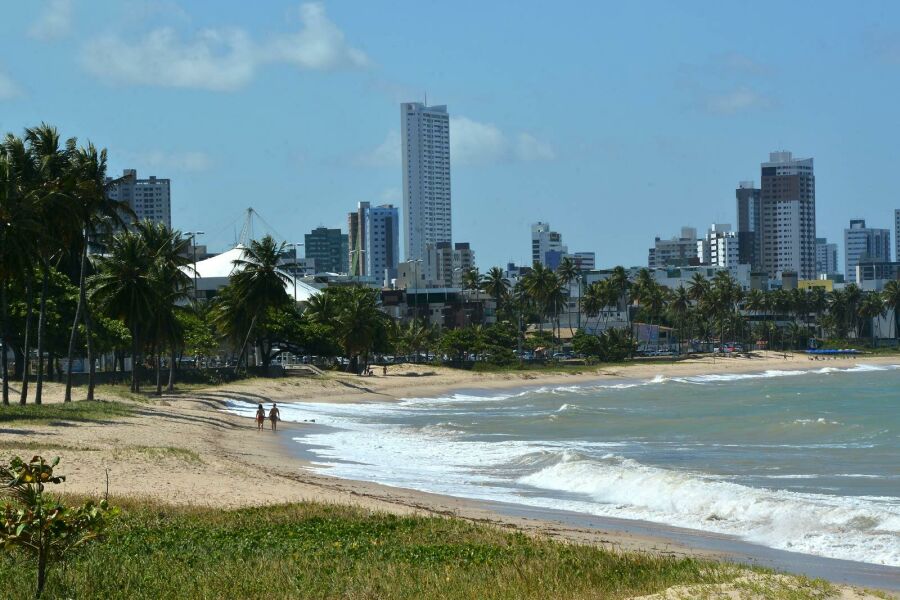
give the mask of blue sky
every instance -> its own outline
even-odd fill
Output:
[[[735,222],[734,189],[739,180],[759,178],[759,164],[776,148],[816,158],[818,233],[839,242],[850,218],[864,217],[871,226],[891,227],[894,208],[900,207],[895,176],[900,170],[900,4],[887,2],[481,2],[331,1],[326,3],[133,0],[83,2],[53,0],[5,4],[0,22],[0,131],[17,131],[42,121],[109,149],[111,172],[128,168],[173,179],[173,225],[183,230],[203,229],[211,249],[225,249],[240,229],[243,209],[252,205],[288,242],[319,225],[346,228],[346,214],[360,201],[402,203],[398,137],[400,101],[423,99],[450,106],[454,241],[471,241],[481,269],[510,260],[528,262],[531,221],[550,221],[572,251],[596,250],[599,265],[643,264],[654,236],[670,237],[685,223],[703,229],[713,222]]]

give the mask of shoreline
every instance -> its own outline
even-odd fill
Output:
[[[102,495],[108,468],[110,495],[161,500],[168,503],[233,508],[306,501],[353,504],[368,510],[404,514],[428,514],[460,518],[568,542],[590,544],[622,550],[745,562],[796,572],[806,571],[833,581],[900,592],[900,569],[787,552],[799,566],[787,563],[772,550],[761,546],[775,563],[766,564],[767,556],[753,558],[749,543],[734,538],[674,528],[643,521],[620,523],[594,516],[458,498],[340,478],[311,471],[309,458],[293,438],[310,432],[314,424],[281,422],[278,433],[256,431],[252,420],[225,412],[226,401],[266,402],[389,402],[406,398],[439,396],[474,389],[489,395],[491,390],[671,377],[762,372],[767,370],[812,371],[826,367],[849,368],[859,364],[900,364],[900,356],[863,356],[833,361],[809,361],[804,354],[788,358],[722,358],[586,369],[577,374],[520,372],[475,373],[422,365],[389,367],[389,375],[362,378],[333,372],[324,377],[248,380],[135,402],[133,415],[100,422],[28,424],[19,430],[0,423],[0,443],[7,453],[61,455],[60,472],[68,476],[62,492]],[[45,404],[61,400],[62,387],[52,383],[45,388]],[[115,399],[105,389],[100,398]]]

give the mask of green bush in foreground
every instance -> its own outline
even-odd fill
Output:
[[[738,567],[702,561],[615,552],[537,539],[455,519],[395,516],[315,503],[228,511],[181,508],[143,504],[125,505],[102,543],[85,548],[62,569],[50,571],[45,592],[48,597],[105,598],[618,598],[653,593],[674,585],[730,581],[744,571]],[[0,598],[31,598],[32,588],[22,585],[23,576],[31,580],[34,567],[23,555],[7,553],[0,561]]]

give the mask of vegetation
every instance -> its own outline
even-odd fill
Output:
[[[54,469],[59,462],[59,457],[50,462],[39,456],[35,456],[27,462],[18,457],[11,459],[9,463],[0,467],[0,482],[3,494],[11,501],[5,505],[3,522],[0,528],[0,540],[6,549],[14,549],[29,557],[36,575],[36,596],[40,598],[45,586],[47,572],[50,564],[67,558],[71,553],[99,537],[106,525],[110,513],[106,500],[96,503],[88,501],[79,506],[65,506],[56,498],[45,494],[45,486],[63,483],[65,477],[54,473]],[[8,580],[21,591],[21,577],[13,575]]]
[[[54,597],[105,598],[434,598],[623,598],[658,592],[671,586],[727,582],[750,571],[732,565],[644,554],[631,554],[537,539],[455,519],[393,516],[347,507],[309,503],[228,511],[199,508],[182,508],[142,503],[123,503],[121,515],[109,527],[104,543],[90,546],[68,561],[66,570],[51,570],[45,593]],[[11,599],[31,597],[20,585],[21,576],[34,574],[34,564],[15,551],[0,560],[0,596]]]

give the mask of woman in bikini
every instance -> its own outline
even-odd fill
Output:
[[[266,415],[265,410],[262,404],[258,404],[258,408],[256,414],[256,419],[258,430],[263,430],[264,423]]]
[[[280,417],[280,412],[275,403],[273,403],[271,408],[269,412],[269,418],[271,422],[272,431],[276,431],[277,427],[277,423]]]

